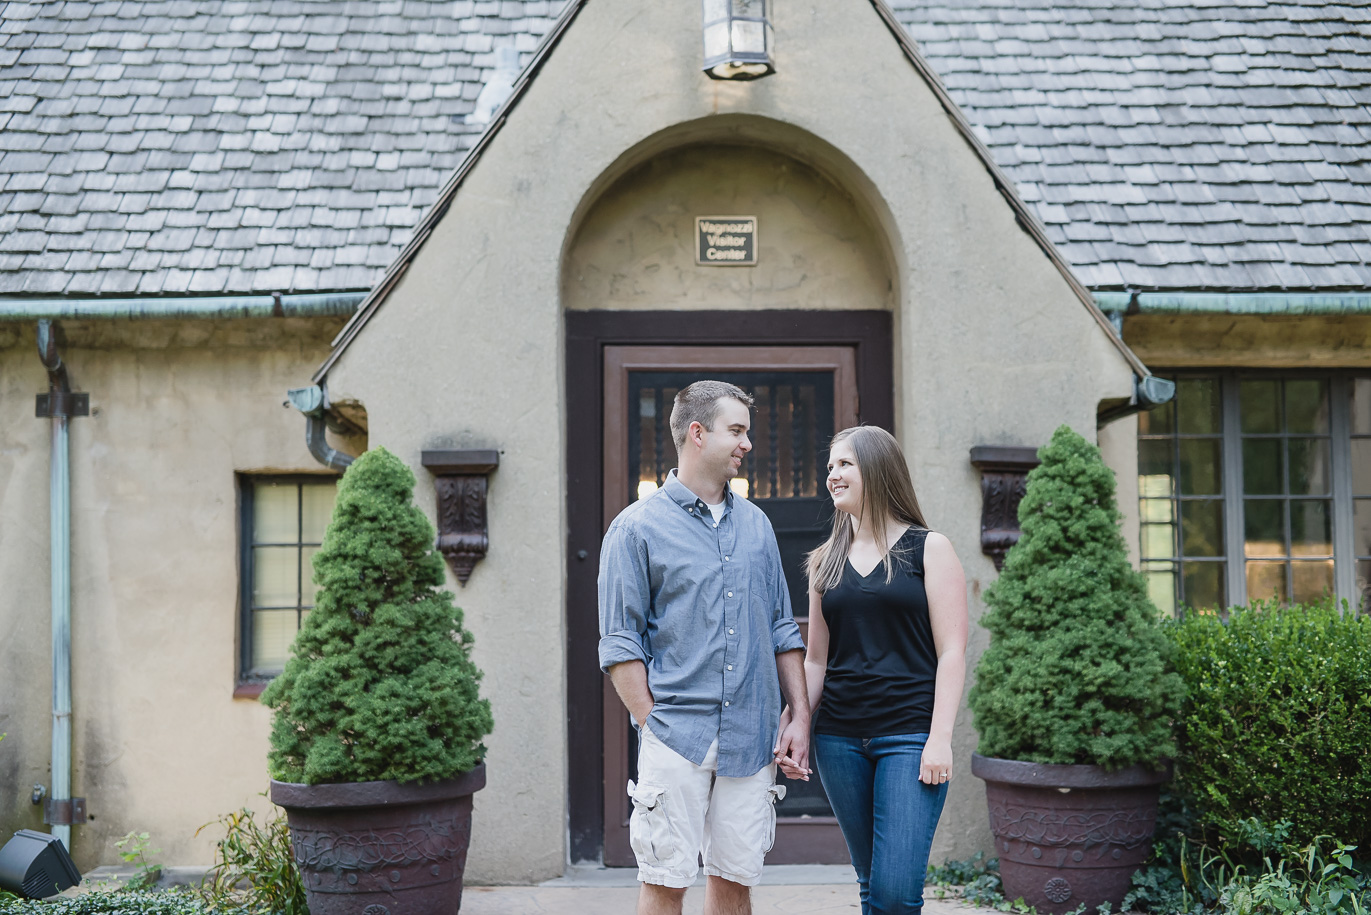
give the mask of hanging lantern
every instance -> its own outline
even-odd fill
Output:
[[[704,71],[713,79],[744,80],[754,79],[776,72],[772,55],[774,48],[774,33],[770,20],[771,0],[703,0]]]

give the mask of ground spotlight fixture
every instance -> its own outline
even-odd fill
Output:
[[[710,78],[724,80],[751,80],[774,73],[774,32],[770,20],[771,0],[703,0],[703,21],[704,71]]]
[[[31,899],[47,898],[80,883],[81,875],[59,838],[45,833],[21,829],[0,850],[0,888]]]

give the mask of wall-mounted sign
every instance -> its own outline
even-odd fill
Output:
[[[752,216],[710,216],[696,217],[697,243],[697,263],[703,265],[756,266],[756,235],[757,219]]]

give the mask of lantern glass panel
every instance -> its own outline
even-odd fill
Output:
[[[703,0],[703,20],[706,25],[708,24],[728,17],[730,10],[729,0]]]
[[[732,44],[735,55],[763,56],[766,50],[763,22],[751,20],[735,20],[732,24]]]
[[[727,55],[729,48],[729,22],[725,20],[706,27],[704,34],[704,53],[707,60],[711,60],[718,57]]]

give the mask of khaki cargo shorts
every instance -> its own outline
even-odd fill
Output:
[[[695,883],[702,855],[705,873],[746,886],[755,886],[760,879],[764,857],[774,844],[776,823],[775,802],[785,796],[785,785],[775,784],[775,764],[768,765],[754,775],[744,778],[716,777],[718,740],[709,747],[702,764],[698,766],[671,750],[645,726],[640,729],[639,781],[627,783],[633,807],[630,819],[630,841],[639,866],[638,878],[641,882],[682,889]]]

